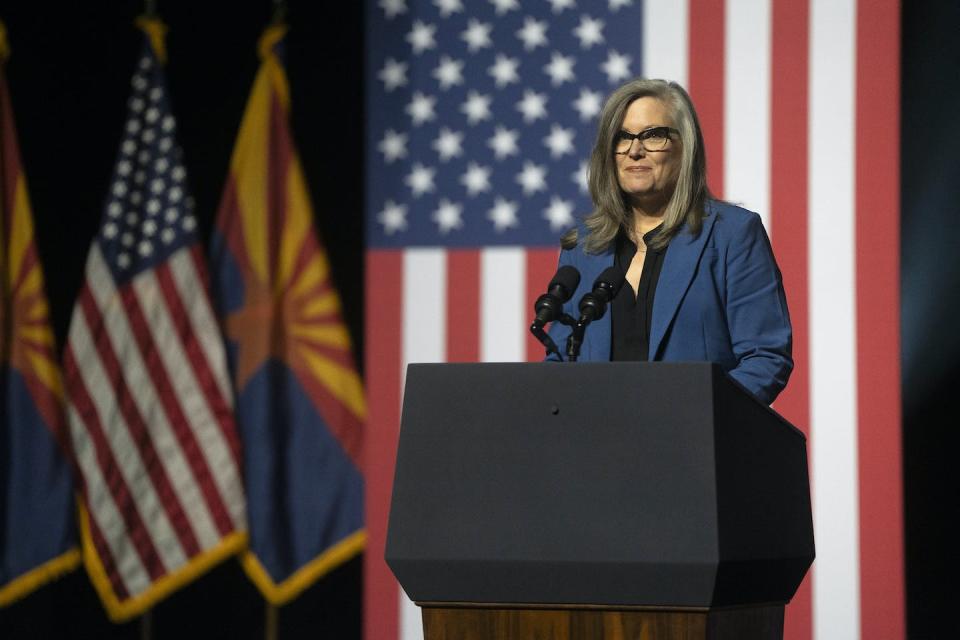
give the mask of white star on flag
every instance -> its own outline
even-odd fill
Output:
[[[588,162],[584,159],[580,164],[577,170],[571,176],[571,180],[578,186],[578,190],[583,194],[587,194],[589,191],[588,178]]]
[[[385,162],[390,163],[407,156],[407,152],[406,146],[407,142],[407,135],[403,133],[399,133],[389,128],[385,133],[383,138],[378,145],[378,150],[383,154]]]
[[[419,20],[413,23],[411,31],[407,34],[406,39],[411,45],[414,54],[419,55],[425,51],[436,47],[436,43],[434,37],[436,29],[435,25],[425,23]]]
[[[434,191],[434,179],[435,171],[433,168],[427,167],[419,163],[415,163],[412,168],[411,172],[405,177],[405,182],[410,189],[415,197],[419,197],[428,192]]]
[[[468,123],[472,125],[476,124],[491,117],[490,107],[492,99],[488,96],[479,93],[471,90],[468,94],[467,101],[461,105],[461,111],[466,114]]]
[[[544,217],[549,221],[551,229],[556,232],[564,230],[574,225],[573,214],[573,204],[554,195],[551,199],[549,207],[544,212]]]
[[[523,41],[525,50],[530,51],[535,49],[539,46],[546,46],[548,41],[546,37],[547,25],[546,21],[539,21],[531,17],[525,18],[524,27],[516,32],[517,37]]]
[[[496,159],[501,160],[509,156],[518,154],[518,147],[517,143],[519,135],[517,131],[508,129],[501,126],[497,126],[493,137],[488,140],[488,146],[493,149]]]
[[[523,115],[524,122],[528,124],[533,122],[538,119],[545,118],[547,114],[546,107],[547,98],[545,94],[540,94],[530,90],[525,90],[523,99],[516,104],[517,108]]]
[[[462,12],[464,8],[460,0],[434,0],[434,5],[437,6],[441,17],[447,18],[454,13]]]
[[[452,87],[463,83],[463,77],[462,72],[464,63],[445,55],[441,57],[440,62],[432,74],[439,82],[441,89],[446,90]]]
[[[534,164],[533,162],[525,161],[522,172],[516,176],[516,181],[521,185],[524,195],[528,196],[545,189],[545,182],[547,171],[544,167]]]
[[[433,212],[432,219],[438,226],[438,229],[441,234],[445,234],[454,229],[458,229],[463,226],[462,215],[462,205],[443,198],[440,202],[438,208]]]
[[[488,23],[483,23],[474,18],[470,18],[467,29],[462,32],[461,37],[467,44],[468,52],[475,53],[483,48],[490,47],[492,43],[490,37],[492,25]]]
[[[629,6],[632,4],[632,0],[608,0],[608,5],[611,11],[616,12],[621,8]]]
[[[461,178],[461,182],[466,188],[469,196],[475,196],[480,193],[490,189],[490,185],[489,180],[491,171],[488,167],[484,167],[472,161],[468,166],[467,170]]]
[[[550,148],[551,158],[559,158],[566,154],[573,153],[574,149],[573,138],[574,140],[574,133],[572,129],[564,128],[557,124],[553,124],[549,136],[543,140],[544,145]]]
[[[558,86],[566,82],[573,81],[575,77],[573,71],[575,60],[572,56],[564,56],[558,52],[553,52],[550,63],[544,67],[544,71],[549,75],[553,86]]]
[[[407,63],[397,61],[392,58],[387,58],[381,71],[379,72],[378,77],[384,84],[384,89],[388,92],[392,91],[407,84],[406,72],[408,67]]]
[[[519,65],[519,60],[515,58],[511,58],[502,54],[498,54],[493,65],[489,66],[488,73],[494,78],[497,88],[502,88],[511,83],[519,81],[519,76],[517,72]]]
[[[441,161],[446,162],[455,157],[462,155],[462,145],[463,133],[453,131],[448,128],[442,128],[438,137],[434,141],[432,146],[438,153]]]
[[[428,121],[435,119],[434,106],[437,100],[432,96],[426,95],[418,91],[414,93],[410,103],[406,106],[406,111],[411,117],[414,126],[419,126]]]
[[[494,207],[489,210],[488,217],[493,223],[494,227],[497,232],[502,232],[509,228],[518,226],[519,222],[517,218],[517,213],[518,207],[516,203],[507,200],[501,197],[496,197]]]
[[[392,200],[388,200],[385,204],[384,209],[378,213],[377,218],[378,222],[382,224],[386,234],[391,235],[399,231],[407,230],[407,222],[406,218],[407,212],[407,207],[396,203]]]
[[[575,0],[548,0],[551,5],[552,12],[556,14],[562,13],[566,9],[572,9],[575,5]]]
[[[407,12],[405,0],[380,0],[378,6],[383,9],[386,19],[392,19],[396,16]]]
[[[581,121],[588,121],[599,114],[602,104],[602,95],[598,92],[583,88],[578,97],[573,104],[574,108],[580,115]]]
[[[628,79],[631,74],[629,67],[632,57],[610,50],[607,59],[601,66],[610,83],[616,83]]]
[[[579,39],[582,48],[588,49],[594,45],[601,44],[604,40],[602,33],[604,22],[599,19],[594,19],[588,16],[583,15],[577,28],[574,29],[574,33]]]
[[[512,10],[518,10],[520,7],[518,0],[489,0],[491,4],[494,4],[496,15],[502,15]]]

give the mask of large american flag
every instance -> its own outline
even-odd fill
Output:
[[[161,63],[162,42],[158,22],[148,22],[143,50],[134,73],[125,130],[100,227],[88,253],[84,282],[73,312],[64,359],[70,440],[82,487],[81,529],[87,570],[110,616],[117,621],[137,615],[220,560],[242,548],[246,541],[245,503],[239,465],[239,443],[232,413],[232,396],[221,335],[209,301],[205,261],[200,244]]]
[[[689,89],[705,129],[710,185],[716,195],[761,213],[783,273],[794,326],[796,371],[774,407],[809,436],[817,560],[787,611],[786,637],[794,640],[905,637],[899,382],[899,174],[899,6],[894,0],[476,0],[370,0],[368,8],[366,187],[369,249],[367,257],[368,521],[365,627],[369,639],[421,637],[419,611],[404,597],[382,559],[405,365],[410,362],[539,360],[543,352],[526,334],[533,302],[555,269],[559,233],[591,208],[583,188],[583,164],[590,152],[600,101],[622,81],[637,76],[674,79]]]

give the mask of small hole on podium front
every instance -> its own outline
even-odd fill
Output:
[[[552,415],[558,415],[560,411],[560,409],[558,405],[552,405],[551,407],[551,411]]]

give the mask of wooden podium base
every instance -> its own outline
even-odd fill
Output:
[[[783,640],[784,604],[728,608],[674,608],[670,609],[646,607],[624,608],[578,606],[532,607],[517,605],[492,605],[440,603],[418,603],[422,608],[424,640]]]

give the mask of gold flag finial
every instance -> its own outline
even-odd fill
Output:
[[[0,19],[0,63],[6,62],[10,54],[10,50],[7,35],[7,31],[4,22]]]
[[[158,59],[162,64],[166,64],[165,34],[166,36],[167,26],[158,17],[146,15],[136,19],[135,24],[146,33],[151,43],[151,45]]]

